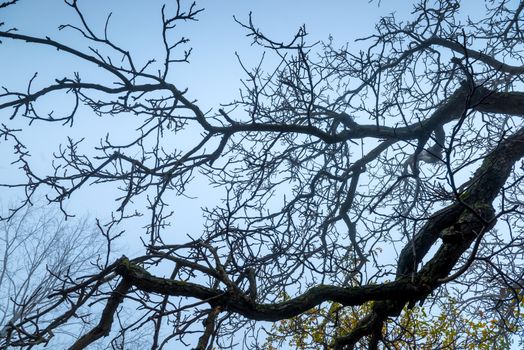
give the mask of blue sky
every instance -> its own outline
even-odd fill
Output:
[[[321,2],[309,0],[207,0],[196,3],[206,10],[198,16],[199,21],[180,25],[179,34],[191,39],[188,48],[192,47],[191,63],[175,66],[169,77],[181,90],[189,88],[188,96],[198,100],[202,110],[216,110],[221,104],[230,102],[237,97],[241,79],[244,75],[235,54],[239,55],[249,67],[256,65],[264,50],[253,46],[245,31],[233,19],[233,14],[240,20],[246,20],[251,11],[256,25],[269,37],[284,41],[293,36],[299,26],[305,23],[311,43],[333,36],[334,46],[341,46],[348,42],[351,52],[366,47],[354,39],[372,34],[379,16],[394,12],[401,17],[409,17],[412,2],[392,0],[375,1],[359,0],[334,0]],[[94,29],[101,33],[108,14],[113,11],[109,28],[110,38],[133,53],[141,63],[160,55],[160,10],[162,2],[157,1],[119,0],[80,0],[79,4]],[[13,89],[25,89],[27,82],[36,71],[40,72],[34,86],[44,86],[52,81],[79,71],[86,80],[104,81],[104,77],[97,68],[51,49],[5,40],[0,47],[0,84]],[[31,147],[32,157],[37,168],[50,170],[51,154],[70,136],[76,139],[85,138],[85,152],[109,132],[115,138],[127,139],[136,122],[131,118],[118,117],[101,119],[82,108],[73,127],[40,123],[27,126],[27,122],[20,118],[11,122],[13,126],[26,128],[20,139]],[[7,27],[17,27],[20,33],[43,37],[47,35],[56,40],[63,41],[76,48],[85,49],[85,43],[78,34],[71,31],[57,31],[58,25],[70,22],[75,14],[60,0],[22,0],[16,5],[0,12],[0,22],[5,22]],[[221,194],[197,181],[189,189],[188,194],[197,199],[172,198],[175,211],[181,211],[177,233],[184,239],[185,233],[198,234],[201,217],[200,207],[218,199]],[[87,188],[73,196],[70,206],[75,214],[89,214],[103,218],[116,208],[114,187],[110,186],[98,186],[94,188]],[[0,164],[1,182],[16,182],[20,173],[10,162],[12,149],[0,142]],[[69,102],[58,96],[51,96],[43,101],[46,109],[58,112],[65,110]],[[140,250],[140,242],[136,236],[141,235],[141,226],[130,228],[131,250]],[[14,200],[20,193],[0,189],[0,195],[5,203]],[[476,0],[464,1],[474,15]],[[7,122],[8,114],[0,110],[0,122]],[[271,66],[271,58],[266,62]]]
[[[232,19],[247,20],[251,11],[256,25],[269,37],[284,41],[292,37],[299,27],[304,24],[310,34],[308,41],[312,43],[332,37],[336,47],[349,42],[352,49],[359,49],[360,43],[354,43],[354,39],[371,34],[379,16],[395,11],[399,16],[408,15],[411,6],[408,2],[384,1],[370,3],[366,0],[346,1],[330,1],[321,6],[315,1],[213,1],[207,0],[196,3],[205,9],[198,17],[198,22],[185,23],[178,28],[176,34],[190,39],[189,47],[193,48],[190,63],[175,66],[169,77],[181,89],[189,88],[188,96],[197,100],[202,110],[217,110],[221,103],[228,103],[237,97],[241,78],[245,77],[236,57],[237,52],[247,67],[256,66],[264,50],[253,46],[245,31]],[[78,2],[95,32],[102,33],[107,15],[112,12],[108,33],[110,38],[128,50],[142,63],[161,54],[160,27],[159,21],[162,1],[107,1],[91,0]],[[0,67],[1,84],[11,89],[25,90],[27,81],[38,71],[33,87],[40,87],[79,71],[85,81],[103,82],[105,77],[98,68],[50,48],[5,40],[0,49],[2,60]],[[113,138],[126,140],[133,129],[133,120],[129,118],[98,118],[86,108],[81,110],[72,127],[37,122],[28,127],[27,122],[21,118],[10,122],[15,126],[25,128],[21,139],[32,148],[32,159],[37,168],[49,169],[52,152],[70,136],[75,139],[85,138],[84,149],[94,146],[109,132]],[[0,14],[7,27],[16,27],[19,33],[51,38],[85,50],[86,44],[78,33],[70,30],[58,31],[58,25],[68,23],[79,23],[73,11],[60,0],[41,1],[23,0],[16,5],[3,10]],[[116,207],[110,185],[98,188],[89,188],[75,195],[68,206],[78,213],[89,212],[96,216],[103,216]],[[66,110],[72,103],[58,94],[42,99],[43,112],[54,110],[55,116]],[[4,180],[15,182],[20,173],[6,162],[0,164]],[[10,147],[1,147],[0,154],[3,159],[12,159]],[[4,200],[11,201],[21,193],[2,191]],[[196,210],[203,204],[197,200],[190,203]],[[8,114],[2,110],[0,117],[5,120]],[[267,55],[266,62],[271,67],[271,56]],[[167,6],[167,13],[174,11],[174,7]],[[200,197],[198,188],[191,195]],[[85,205],[94,201],[97,205]]]

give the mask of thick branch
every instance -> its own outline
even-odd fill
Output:
[[[391,298],[400,298],[408,296],[412,298],[422,295],[422,291],[415,285],[406,280],[401,280],[380,285],[372,285],[348,288],[321,285],[310,289],[302,295],[280,303],[268,304],[257,304],[244,294],[237,291],[219,290],[206,287],[193,283],[179,281],[156,277],[129,263],[123,262],[117,269],[117,273],[141,291],[163,295],[191,297],[208,302],[213,307],[219,306],[223,309],[240,314],[250,319],[257,320],[275,321],[296,316],[326,301],[331,301],[347,305],[360,305],[371,300],[385,300]]]
[[[124,279],[123,279],[111,294],[103,311],[99,323],[92,329],[77,340],[68,350],[79,350],[84,349],[91,344],[102,337],[109,335],[112,325],[114,319],[114,315],[118,307],[122,302],[125,295],[131,287],[130,283]]]
[[[317,137],[327,143],[343,142],[352,139],[357,139],[369,137],[396,140],[411,140],[430,135],[438,126],[460,118],[467,110],[471,109],[475,111],[520,116],[524,115],[524,92],[497,92],[479,86],[470,91],[470,87],[465,84],[458,89],[426,120],[402,127],[395,127],[371,125],[361,125],[353,121],[347,124],[348,129],[336,134],[332,134],[312,126],[302,125],[258,123],[235,124],[231,126],[214,129],[219,132],[227,131],[232,133],[241,132],[283,132],[307,134]],[[339,115],[336,117],[350,119],[347,115]]]
[[[472,59],[478,60],[488,65],[498,71],[514,75],[516,75],[524,73],[524,66],[514,66],[506,64],[500,61],[489,55],[483,53],[479,51],[467,48],[457,42],[438,37],[433,37],[426,42],[430,44],[442,46],[450,49],[456,52],[464,55]]]
[[[431,218],[427,222],[412,240],[407,243],[400,255],[397,271],[397,281],[404,281],[409,278],[418,285],[420,291],[427,291],[412,299],[408,296],[392,297],[387,300],[380,301],[375,304],[371,313],[360,321],[357,326],[346,336],[338,338],[336,343],[338,348],[345,348],[352,349],[358,340],[373,333],[377,327],[377,322],[382,323],[388,316],[398,316],[407,302],[412,303],[416,300],[423,300],[434,290],[442,284],[442,279],[449,275],[461,257],[468,249],[476,238],[493,227],[496,221],[494,209],[492,203],[504,185],[510,175],[514,163],[524,156],[524,128],[503,142],[486,157],[471,179],[469,187],[455,203],[441,210]],[[443,243],[434,256],[420,271],[416,272],[417,266],[425,256],[438,237],[442,237]]]

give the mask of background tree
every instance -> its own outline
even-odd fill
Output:
[[[17,333],[16,324],[25,324],[31,332],[57,322],[55,317],[63,307],[60,295],[49,296],[75,278],[93,272],[93,266],[89,263],[103,257],[103,242],[99,233],[88,225],[86,219],[66,222],[59,211],[41,206],[27,206],[10,217],[9,221],[1,221],[0,226],[0,257],[0,348],[4,349],[9,345],[16,345],[13,341]],[[63,332],[74,332],[77,327],[73,325],[59,330]],[[60,307],[56,310],[57,303]],[[34,339],[36,344],[38,339]]]
[[[243,341],[252,348],[261,329],[255,321],[276,321],[297,317],[328,301],[340,306],[342,315],[349,314],[352,307],[365,307],[350,327],[335,317],[328,346],[336,349],[416,347],[418,336],[402,325],[403,313],[420,304],[438,310],[455,310],[464,317],[496,320],[499,333],[521,336],[522,322],[519,311],[522,285],[522,190],[524,145],[523,112],[523,2],[486,1],[484,13],[478,19],[461,14],[459,1],[416,2],[408,22],[390,15],[378,21],[375,33],[364,39],[369,49],[352,53],[349,47],[336,48],[330,41],[309,45],[304,26],[289,41],[267,37],[250,17],[237,21],[254,43],[279,62],[273,67],[262,62],[253,68],[246,67],[240,95],[230,103],[206,112],[184,87],[173,84],[171,71],[191,58],[186,39],[174,30],[180,23],[195,20],[201,10],[194,4],[175,3],[160,9],[163,55],[141,64],[109,35],[110,16],[102,27],[94,27],[82,11],[81,1],[67,0],[75,20],[58,28],[73,33],[84,42],[69,45],[46,35],[28,35],[2,24],[1,41],[21,41],[97,67],[97,74],[63,74],[53,82],[39,83],[36,74],[23,91],[5,87],[0,99],[5,122],[0,133],[12,145],[25,180],[7,186],[24,189],[28,201],[37,193],[46,191],[50,201],[62,204],[87,185],[110,184],[121,191],[114,220],[120,222],[147,212],[143,254],[105,262],[96,274],[65,281],[56,292],[65,311],[44,327],[23,318],[12,327],[10,345],[27,346],[48,341],[61,325],[80,322],[93,327],[74,342],[69,349],[83,348],[110,334],[115,347],[136,329],[151,329],[151,349],[162,348],[171,341],[190,342],[196,349],[237,346],[235,333],[240,327],[254,332]],[[73,123],[83,105],[100,117],[122,115],[141,122],[125,141],[104,137],[97,148],[82,153],[82,142],[71,139],[54,153],[53,169],[46,173],[34,167],[18,131],[7,120],[25,118],[30,122]],[[168,234],[173,217],[167,206],[186,193],[187,186],[196,175],[223,191],[223,202],[205,208],[206,225],[201,232],[196,229],[184,243]],[[105,303],[95,325],[79,316],[90,304]],[[60,113],[48,111],[42,101],[54,94],[61,94]],[[120,316],[121,304],[137,309],[125,323]],[[189,133],[191,137],[175,144],[167,141]],[[16,1],[2,3],[8,10]]]

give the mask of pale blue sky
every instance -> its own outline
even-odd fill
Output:
[[[239,54],[249,67],[255,65],[264,51],[253,46],[244,29],[234,22],[233,14],[240,20],[246,20],[251,11],[256,25],[267,35],[278,40],[287,41],[303,23],[310,34],[309,41],[327,40],[331,34],[337,47],[350,41],[350,48],[358,49],[361,43],[353,43],[355,39],[373,33],[374,25],[380,16],[394,11],[401,16],[406,16],[412,7],[408,2],[386,1],[370,3],[366,0],[344,1],[340,0],[324,2],[320,7],[318,2],[309,0],[269,1],[240,0],[218,1],[199,1],[196,5],[206,9],[198,17],[199,21],[184,24],[177,29],[181,35],[190,38],[190,45],[193,49],[189,64],[175,65],[169,77],[181,89],[189,88],[188,96],[198,100],[202,110],[217,109],[220,103],[230,102],[237,97],[241,78],[245,77],[235,55]],[[109,29],[109,37],[124,48],[129,49],[137,61],[142,63],[161,54],[160,21],[161,1],[88,0],[78,1],[94,31],[102,33],[106,17],[112,11]],[[98,68],[52,49],[5,40],[0,49],[2,60],[0,67],[1,84],[9,88],[25,90],[27,82],[36,71],[39,75],[32,86],[43,86],[78,71],[86,81],[101,82],[105,77]],[[134,123],[132,119],[122,117],[99,119],[87,109],[83,109],[76,119],[73,127],[38,122],[27,128],[27,122],[20,118],[10,123],[25,128],[22,140],[31,146],[35,166],[49,169],[51,153],[70,136],[77,140],[85,136],[85,151],[96,144],[109,132],[114,138],[128,139]],[[3,10],[0,14],[7,27],[16,27],[21,34],[50,37],[65,42],[78,49],[85,49],[86,44],[76,32],[56,30],[61,23],[79,23],[72,10],[59,0],[22,0],[16,5]],[[69,205],[76,211],[87,211],[99,217],[116,208],[111,185],[80,191]],[[58,95],[42,99],[42,106],[55,110],[55,115],[70,106],[70,101]],[[18,174],[6,161],[0,164],[3,180],[16,181]],[[11,148],[1,147],[0,154],[3,159],[11,159]],[[196,210],[203,204],[197,200],[191,202]],[[5,200],[17,195],[3,191]],[[201,187],[189,194],[198,197]],[[0,118],[7,119],[6,111],[1,111]],[[269,54],[266,61],[271,68],[271,58]],[[175,8],[167,6],[168,12]],[[95,201],[96,205],[85,205]]]
[[[198,16],[199,21],[180,26],[180,34],[191,39],[190,45],[193,49],[191,63],[175,66],[169,77],[181,89],[189,88],[188,96],[198,100],[202,110],[217,109],[220,103],[230,102],[237,97],[240,81],[244,76],[235,56],[236,51],[250,67],[257,63],[263,51],[250,45],[252,39],[245,37],[246,31],[233,21],[232,15],[246,21],[251,10],[257,26],[269,37],[284,41],[292,36],[300,25],[306,24],[310,43],[333,36],[336,47],[349,42],[351,51],[358,51],[362,44],[353,42],[356,38],[373,34],[375,24],[380,16],[394,11],[401,17],[409,17],[411,1],[388,0],[369,2],[365,0],[330,0],[321,2],[310,0],[207,0],[196,2],[206,10]],[[108,13],[114,11],[109,29],[110,38],[133,53],[138,60],[144,62],[159,55],[161,49],[160,34],[160,1],[116,0],[80,0],[80,5],[94,29],[101,33]],[[9,88],[24,90],[27,82],[36,71],[40,72],[34,86],[44,86],[55,79],[68,76],[77,71],[84,72],[84,80],[103,81],[104,76],[94,67],[51,49],[5,40],[0,47],[0,84]],[[28,144],[37,168],[49,170],[50,156],[69,135],[75,139],[86,138],[86,151],[108,132],[115,138],[126,139],[136,122],[122,117],[101,120],[86,109],[82,109],[73,127],[35,123],[21,135],[21,140]],[[17,27],[20,33],[62,40],[76,48],[85,49],[85,42],[71,32],[57,32],[58,25],[70,22],[75,14],[60,0],[21,0],[18,4],[0,12],[0,22],[5,22],[7,27]],[[173,198],[173,209],[182,211],[177,232],[182,237],[187,233],[198,234],[201,222],[200,207],[216,200],[220,194],[197,181],[188,192],[197,199]],[[110,185],[84,189],[73,196],[70,206],[76,214],[88,213],[103,217],[116,208],[114,187]],[[0,182],[15,182],[20,174],[9,162],[12,158],[11,149],[0,142]],[[58,111],[69,103],[56,95],[45,99],[45,105]],[[17,193],[0,189],[1,200],[8,202],[15,199]],[[10,122],[15,126],[26,128],[26,121],[20,119]],[[0,123],[9,123],[6,111],[0,111]],[[131,240],[133,249],[139,250],[140,241],[137,236]],[[138,236],[141,232],[140,226],[130,229],[130,234]],[[476,0],[463,1],[474,12]]]

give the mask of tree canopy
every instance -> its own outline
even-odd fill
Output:
[[[196,21],[202,10],[198,4],[178,0],[158,8],[158,32],[163,52],[142,62],[112,34],[108,13],[95,20],[84,13],[82,1],[64,0],[72,19],[57,29],[69,32],[76,41],[62,41],[47,33],[27,33],[15,23],[0,23],[0,56],[11,41],[34,47],[43,53],[53,51],[74,64],[92,66],[93,73],[62,71],[51,81],[40,81],[36,72],[22,90],[0,81],[1,148],[13,150],[7,162],[20,171],[17,181],[1,184],[13,193],[22,189],[25,197],[3,220],[8,220],[43,193],[50,203],[58,203],[66,219],[71,214],[67,206],[83,188],[103,187],[118,194],[110,222],[99,226],[110,252],[88,263],[94,267],[89,274],[75,275],[66,271],[55,277],[61,281],[38,311],[6,325],[2,346],[29,348],[53,343],[65,325],[78,324],[82,334],[70,336],[70,350],[104,342],[121,349],[131,333],[141,332],[152,350],[179,342],[197,349],[240,348],[238,330],[244,331],[243,347],[260,347],[275,329],[266,323],[306,317],[331,324],[321,343],[325,348],[344,349],[415,348],[420,335],[404,322],[422,307],[453,314],[456,321],[491,322],[490,335],[507,343],[522,335],[521,301],[524,270],[523,259],[524,115],[524,1],[486,1],[474,17],[462,12],[460,1],[414,1],[408,21],[393,14],[380,18],[373,33],[358,42],[367,49],[353,51],[351,43],[338,48],[332,41],[310,42],[304,25],[290,38],[269,37],[253,13],[234,19],[265,57],[252,68],[238,56],[243,71],[239,94],[207,111],[183,83],[174,83],[173,72],[191,61],[191,50],[182,23]],[[119,117],[119,133],[108,134],[94,146],[72,137],[52,152],[53,161],[47,170],[37,167],[23,136],[28,130],[50,122],[74,126],[76,119]],[[175,225],[186,214],[169,209],[197,179],[201,188],[220,192],[221,200],[201,209],[206,223],[185,236]],[[147,222],[142,231],[143,252],[116,258],[111,249],[125,234],[113,228],[140,217]],[[452,347],[469,336],[463,326],[445,343]],[[0,12],[20,6],[17,0],[0,2]]]

